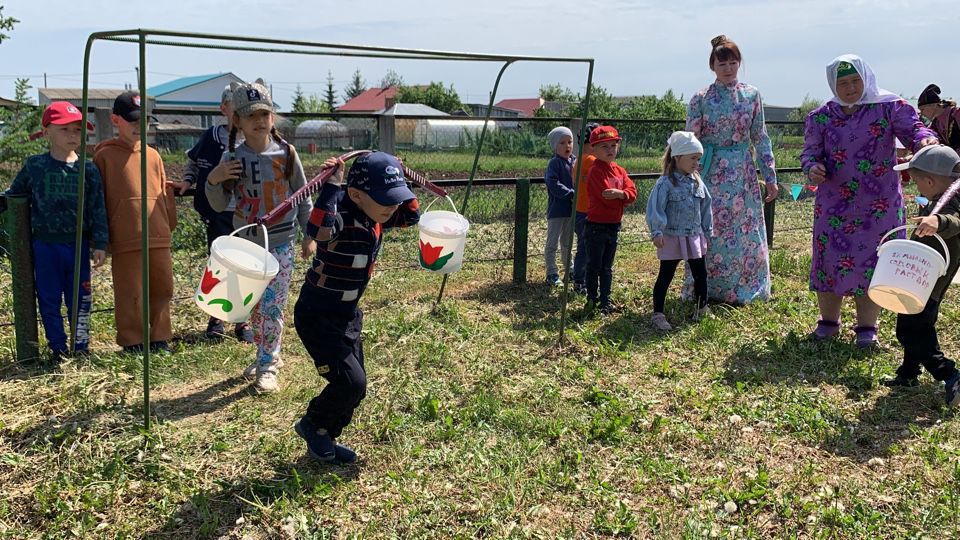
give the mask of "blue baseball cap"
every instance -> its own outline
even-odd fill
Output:
[[[390,206],[400,204],[415,198],[414,194],[407,186],[402,165],[398,158],[390,154],[377,151],[357,158],[353,163],[347,175],[347,186],[364,191],[377,203],[384,206]]]

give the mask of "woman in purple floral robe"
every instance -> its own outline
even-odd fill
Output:
[[[814,208],[813,253],[809,287],[817,293],[821,317],[811,337],[817,340],[833,339],[839,332],[842,297],[853,296],[856,304],[857,320],[855,329],[857,346],[868,348],[877,344],[877,320],[881,309],[865,295],[877,261],[876,249],[883,235],[904,223],[903,198],[899,176],[892,168],[896,163],[895,144],[896,138],[914,150],[937,142],[936,135],[921,123],[914,109],[900,97],[878,88],[874,74],[867,64],[855,55],[841,55],[826,66],[827,78],[835,97],[809,114],[806,120],[804,143],[801,164],[811,183],[818,185]]]

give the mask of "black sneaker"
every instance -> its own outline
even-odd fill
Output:
[[[138,345],[124,346],[121,351],[125,354],[143,354],[143,344],[136,344]]]
[[[298,436],[306,442],[309,455],[314,459],[319,461],[330,462],[337,458],[337,454],[336,447],[331,437],[325,432],[322,434],[318,433],[318,429],[314,423],[305,415],[294,424],[294,429]]]
[[[953,375],[953,377],[945,381],[945,401],[947,406],[954,407],[960,406],[960,373]]]
[[[583,283],[579,283],[575,282],[574,285],[574,292],[579,295],[583,296],[587,296],[587,292],[586,285]]]
[[[893,388],[902,387],[917,387],[921,384],[918,378],[907,378],[897,375],[895,377],[881,381],[881,384],[887,387]]]
[[[234,332],[237,340],[244,343],[254,343],[254,338],[253,331],[247,323],[240,323],[235,326]]]
[[[150,342],[150,349],[151,353],[164,354],[172,354],[172,350],[166,341],[160,340],[162,341]]]
[[[222,340],[225,336],[225,330],[223,322],[221,320],[211,317],[208,322],[207,328],[205,332],[205,338],[209,340]]]
[[[620,308],[612,303],[608,302],[601,305],[600,308],[601,314],[608,315],[620,312]]]
[[[335,443],[335,447],[334,449],[336,461],[342,463],[352,463],[356,461],[358,454],[349,447],[339,443]]]

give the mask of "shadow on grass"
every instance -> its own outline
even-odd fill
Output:
[[[818,343],[791,332],[781,340],[747,344],[728,357],[724,379],[727,384],[741,388],[762,384],[787,385],[817,387],[820,383],[845,387],[847,400],[864,401],[876,388],[877,372],[883,370],[882,364],[889,364],[889,353],[864,351],[851,344],[837,341]],[[829,426],[815,445],[825,451],[864,463],[875,457],[891,456],[902,441],[915,436],[914,431],[930,429],[950,413],[943,408],[943,383],[935,383],[913,388],[886,390],[852,421],[841,414],[822,420]],[[813,423],[821,422],[819,416]]]
[[[840,431],[828,438],[821,444],[821,448],[834,454],[865,463],[874,457],[887,457],[897,453],[896,448],[903,440],[914,437],[917,430],[925,431],[933,427],[951,413],[944,408],[942,383],[937,382],[933,384],[925,384],[915,388],[893,389],[876,400],[871,408],[861,411],[856,422],[851,428]]]
[[[162,421],[171,421],[218,411],[243,398],[255,396],[250,384],[250,380],[240,376],[235,376],[213,384],[196,392],[175,398],[155,400],[151,401],[152,414]]]
[[[760,384],[764,383],[806,385],[815,386],[821,383],[845,386],[848,398],[859,398],[874,387],[874,378],[870,371],[873,358],[881,358],[880,353],[862,350],[850,343],[838,340],[825,342],[815,342],[792,331],[781,339],[747,343],[727,358],[724,379],[730,386]]]
[[[274,512],[272,506],[287,507],[286,503],[302,504],[301,497],[325,498],[338,487],[357,479],[360,473],[360,465],[334,465],[320,464],[305,455],[292,463],[281,462],[273,464],[273,470],[261,476],[218,480],[217,487],[197,492],[181,503],[163,525],[145,533],[144,538],[238,538],[265,532],[270,537],[282,536],[279,527],[283,511]],[[267,525],[267,531],[254,529],[245,525],[246,516],[257,515],[256,525]]]

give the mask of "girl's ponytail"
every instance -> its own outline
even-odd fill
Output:
[[[274,124],[271,129],[270,134],[274,141],[283,148],[286,154],[286,159],[284,175],[288,182],[293,173],[294,162],[296,155],[296,151],[292,144],[283,139],[280,132]]]
[[[236,140],[238,129],[237,125],[236,123],[232,126],[229,134],[228,147],[229,152],[234,152],[236,148]]]
[[[676,169],[676,164],[673,158],[670,146],[668,144],[662,159],[662,174],[668,177],[675,186],[677,184],[673,174]]]

